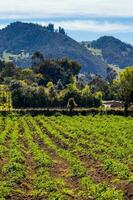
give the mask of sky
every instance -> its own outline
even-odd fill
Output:
[[[120,39],[125,42],[133,44],[133,0],[3,0],[5,1],[0,0],[0,28],[4,27],[8,24],[16,21],[33,22],[38,23],[43,25],[47,25],[49,23],[54,23],[56,28],[60,26],[64,27],[68,35],[77,40],[78,41],[89,41],[94,40],[102,36],[107,35],[111,35]]]

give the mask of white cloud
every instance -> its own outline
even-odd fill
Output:
[[[68,20],[66,21],[61,21],[55,22],[56,21],[51,22],[54,23],[56,28],[59,26],[59,25],[63,27],[67,30],[86,31],[91,32],[99,32],[103,33],[108,32],[133,32],[133,24],[131,25],[119,23],[113,23],[106,21],[101,22],[94,20]],[[42,22],[36,21],[34,22],[43,25],[47,25],[47,23],[46,22]]]
[[[3,1],[0,1],[0,18],[7,18],[7,17],[11,18],[16,18],[21,17],[25,18],[34,17],[46,17],[52,15],[68,15],[66,16],[73,15],[88,15],[109,16],[126,16],[133,17],[133,0],[7,0]]]
[[[0,29],[6,28],[4,27],[7,25],[3,24],[0,24]]]
[[[60,26],[64,28],[69,31],[83,31],[103,33],[122,33],[132,33],[133,31],[133,24],[127,24],[114,22],[114,23],[109,21],[105,21],[91,20],[69,20],[61,21],[63,20],[53,21],[50,20],[50,23],[54,23],[56,29],[57,28]],[[35,20],[34,20],[31,22],[39,24],[43,26],[47,26],[49,22],[49,21],[44,21],[46,22]],[[7,24],[1,24],[0,27],[0,29],[4,28]],[[23,20],[23,22],[29,22],[24,20]]]

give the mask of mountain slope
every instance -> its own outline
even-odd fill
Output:
[[[78,61],[82,66],[82,72],[91,72],[99,74],[103,76],[106,74],[106,68],[109,66],[97,57],[91,54],[85,47],[69,37],[65,34],[63,34],[59,32],[54,31],[46,30],[46,28],[36,24],[31,24],[19,22],[15,22],[17,23],[13,23],[0,31],[0,55],[4,53],[9,52],[8,53],[18,65],[24,66],[25,65],[29,65],[31,55],[36,51],[39,51],[43,53],[45,57],[50,58],[48,57],[57,58],[68,57],[71,59]]]
[[[123,68],[129,66],[133,66],[133,46],[132,46],[121,41],[120,40],[110,36],[105,36],[98,39],[99,40],[93,41],[91,43],[91,48],[97,49],[101,50],[103,59],[109,64],[111,64],[119,66],[121,68]]]

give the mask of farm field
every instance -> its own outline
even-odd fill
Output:
[[[20,199],[37,200],[72,200],[70,199],[83,200],[132,200],[133,198],[133,119],[129,117],[99,115],[93,116],[90,115],[86,116],[54,116],[48,117],[40,115],[34,117],[26,115],[21,116],[15,115],[10,115],[5,117],[1,116],[0,119],[0,200],[8,199],[16,200]]]

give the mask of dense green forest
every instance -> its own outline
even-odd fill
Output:
[[[98,75],[87,74],[89,82],[87,82],[81,77],[79,75],[81,67],[76,61],[70,60],[66,58],[58,59],[44,59],[43,55],[39,52],[35,52],[32,57],[32,63],[30,68],[20,68],[11,63],[0,62],[0,84],[7,85],[12,95],[12,103],[14,108],[35,108],[58,107],[63,108],[68,106],[71,107],[97,107],[101,106],[103,100],[122,100],[124,104],[126,112],[132,102],[133,98],[133,68],[131,67],[126,68],[119,76],[112,68],[108,67],[107,71],[105,79],[104,79]]]

